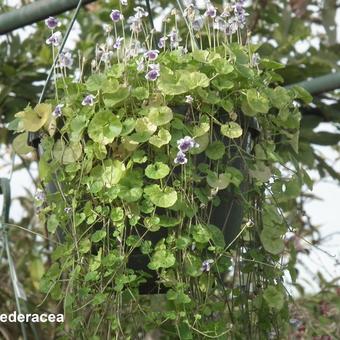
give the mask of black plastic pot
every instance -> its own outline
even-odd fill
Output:
[[[242,127],[244,131],[242,138],[233,141],[238,146],[229,146],[229,150],[232,160],[229,165],[234,167],[241,171],[244,175],[245,179],[238,190],[232,188],[228,188],[217,193],[220,199],[220,205],[213,208],[211,216],[210,223],[218,227],[223,233],[227,245],[231,244],[237,236],[239,234],[244,214],[244,205],[242,201],[242,196],[247,194],[248,188],[246,165],[243,158],[239,156],[238,147],[250,154],[260,130],[256,119],[247,117],[242,114],[238,114],[238,122]],[[148,256],[142,254],[137,247],[129,257],[128,267],[137,271],[142,271],[149,276],[144,283],[140,284],[139,288],[140,294],[157,294],[166,292],[165,287],[157,283],[157,273],[148,269],[147,265],[150,260]],[[154,245],[167,235],[167,228],[162,228],[158,231],[145,234],[145,240],[149,240]],[[35,133],[30,133],[28,143],[37,149],[38,157],[42,154],[43,150],[41,148],[39,134]],[[215,128],[214,135],[216,140],[224,141],[226,145],[229,145],[230,140],[220,134],[219,128]],[[187,115],[188,106],[181,106],[172,108],[175,113]],[[195,156],[197,165],[208,161],[204,153]],[[222,121],[228,121],[228,113],[222,112],[219,118]],[[46,187],[51,192],[56,192],[55,185],[52,183]],[[139,234],[144,234],[145,230],[140,227]],[[136,231],[131,230],[131,234],[137,235]],[[60,234],[59,237],[64,238]]]

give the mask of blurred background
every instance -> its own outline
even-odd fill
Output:
[[[58,308],[39,291],[39,282],[50,260],[49,255],[53,245],[49,240],[45,226],[37,220],[34,197],[39,180],[35,153],[28,149],[27,154],[14,156],[13,134],[6,128],[16,112],[20,111],[29,103],[36,105],[52,61],[50,48],[44,43],[50,32],[41,21],[0,36],[0,177],[11,178],[12,200],[10,214],[9,245],[18,275],[19,286],[24,289],[28,305],[41,310],[52,310]],[[313,190],[306,188],[298,199],[298,211],[291,212],[296,220],[296,233],[286,235],[287,247],[293,245],[296,251],[298,275],[295,284],[287,274],[286,283],[288,291],[296,298],[311,301],[318,306],[325,302],[331,304],[333,294],[340,294],[340,230],[339,226],[340,194],[340,154],[340,90],[335,89],[330,91],[321,91],[314,96],[313,103],[304,109],[299,140],[299,160],[306,167],[313,182]],[[340,71],[340,0],[248,0],[247,5],[249,12],[248,25],[254,43],[259,46],[258,52],[262,58],[268,56],[286,65],[285,69],[279,70],[284,86]],[[109,12],[118,6],[118,1],[106,1],[100,0],[87,5],[81,11],[66,46],[75,58],[71,72],[77,75],[79,58],[83,58],[90,63],[94,55],[94,42],[105,42],[103,25],[109,22]],[[12,312],[15,308],[13,290],[9,274],[8,263],[3,255],[4,243],[0,233],[0,313]],[[161,30],[162,19],[177,5],[177,1],[150,1],[156,29]],[[0,15],[33,2],[28,0],[0,0]],[[64,24],[59,28],[64,33],[72,15],[70,11],[58,16]],[[125,15],[129,16],[135,6],[145,6],[145,2],[129,0]],[[15,334],[18,330],[3,329],[0,324],[0,337]],[[223,1],[213,1],[217,5],[223,8]],[[198,6],[204,6],[204,1],[199,1]],[[4,198],[0,196],[0,208]]]

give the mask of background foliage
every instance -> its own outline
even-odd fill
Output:
[[[303,0],[279,1],[258,0],[250,2],[250,12],[249,25],[255,42],[261,44],[259,52],[262,57],[269,57],[285,63],[287,67],[280,73],[286,85],[309,78],[329,73],[339,69],[340,46],[336,39],[336,26],[335,15],[338,2],[334,0],[314,1]],[[11,121],[14,114],[28,103],[35,104],[41,91],[41,81],[45,79],[46,72],[51,62],[50,48],[35,42],[45,40],[48,32],[42,23],[38,23],[36,29],[25,39],[15,33],[7,35],[0,44],[0,114],[1,124]],[[320,94],[315,97],[312,105],[305,109],[301,124],[302,128],[299,140],[298,159],[310,169],[317,169],[321,177],[330,176],[339,181],[340,177],[313,145],[328,145],[337,149],[340,138],[339,127],[340,108],[338,92]],[[31,233],[14,227],[11,233],[12,249],[18,271],[29,298],[29,304],[36,306],[44,299],[39,290],[39,282],[45,266],[50,260],[49,256],[52,245],[47,241],[33,233],[47,235],[43,227],[34,221],[34,208],[28,193],[28,197],[21,197],[20,202],[28,214],[16,225],[30,229]],[[305,311],[297,311],[299,323],[294,324],[298,337],[306,332],[312,336],[318,337],[339,332],[333,326],[337,316],[333,309],[338,302],[336,284],[325,284],[322,294],[307,299],[308,303]],[[102,34],[102,24],[109,21],[106,13],[117,6],[117,0],[91,4],[78,16],[79,30],[77,34],[79,38],[73,51],[76,56],[79,50],[81,56],[88,60],[92,58],[93,44]],[[299,237],[309,237],[312,243],[318,244],[318,234],[316,229],[304,215],[303,204],[308,197],[302,195],[293,209],[290,218],[300,223]],[[0,285],[0,311],[12,311],[14,307],[10,281],[7,272],[7,264],[3,261],[0,265],[1,273],[6,273]],[[10,153],[12,137],[4,127],[0,124],[0,142],[5,146],[0,150],[4,153]],[[151,3],[156,16],[163,11],[169,12],[168,8],[171,4],[176,5],[174,1],[161,1]],[[328,122],[334,126],[334,132],[314,132],[321,122]],[[33,155],[22,160],[20,167],[31,171],[30,163],[35,161]],[[48,300],[40,308],[44,310],[56,311],[59,307]],[[129,1],[129,9],[131,13],[135,5],[145,3]],[[316,318],[322,325],[316,329],[310,320]],[[14,335],[19,329],[0,330]],[[66,23],[71,16],[67,13],[62,16]],[[294,241],[290,243],[298,254],[299,250]],[[1,10],[10,10],[3,4]],[[48,329],[50,337],[55,330]],[[325,302],[328,306],[327,311],[323,308]]]

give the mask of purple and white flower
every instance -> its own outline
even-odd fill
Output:
[[[137,71],[140,72],[144,71],[145,67],[144,59],[141,59],[136,61],[137,67]]]
[[[260,57],[258,53],[254,53],[251,58],[251,62],[250,63],[252,67],[256,67],[258,66],[260,61]]]
[[[112,10],[110,14],[110,17],[113,22],[117,22],[121,21],[124,17],[122,13],[118,10]]]
[[[206,12],[204,14],[206,17],[215,18],[217,14],[217,10],[211,3],[207,3],[206,8]]]
[[[124,39],[123,37],[117,37],[117,38],[114,44],[113,43],[113,48],[118,49],[120,48],[122,43]]]
[[[164,36],[160,38],[158,43],[158,47],[160,48],[164,48],[166,44],[166,40],[168,40],[168,37]]]
[[[140,18],[136,18],[135,16],[131,16],[130,18],[129,16],[128,22],[130,26],[130,30],[134,33],[140,33],[142,30],[142,22]]]
[[[235,17],[239,25],[239,28],[243,28],[246,24],[246,16],[248,16],[248,12],[247,14],[245,8],[244,9],[245,0],[238,0],[233,6]]]
[[[146,59],[147,57],[149,61],[153,61],[157,59],[159,54],[159,51],[157,50],[150,50],[146,52],[145,51],[144,56]]]
[[[209,272],[211,268],[211,264],[214,263],[214,260],[210,259],[203,261],[201,269],[202,272]]]
[[[188,161],[186,157],[185,153],[184,153],[180,151],[177,154],[176,159],[175,157],[174,162],[175,164],[179,164],[183,165],[187,163]]]
[[[170,38],[170,42],[171,48],[177,48],[182,40],[177,29],[175,28],[174,27],[168,36]]]
[[[54,33],[46,40],[46,44],[48,45],[59,46],[61,43],[62,39],[62,35],[60,31],[58,31]]]
[[[139,6],[138,6],[134,8],[135,13],[134,17],[140,19],[144,18],[142,17],[146,17],[148,16],[148,12],[143,8]]]
[[[196,7],[192,4],[190,4],[185,8],[183,13],[184,17],[187,17],[189,21],[193,21],[195,17],[199,12]]]
[[[48,28],[52,30],[61,25],[59,20],[51,16],[45,20],[45,23]]]
[[[73,64],[73,60],[72,56],[70,52],[61,52],[59,56],[59,66],[62,67],[71,68],[72,64]]]
[[[106,32],[104,33],[109,33],[111,32],[113,28],[112,25],[106,24],[107,23],[103,24],[103,30]]]
[[[201,31],[204,25],[204,20],[203,16],[199,15],[201,16],[194,17],[196,18],[192,21],[192,28],[196,31]]]
[[[225,7],[224,8],[224,9],[220,16],[223,18],[228,18],[230,17],[233,10],[231,5],[229,4]]]
[[[84,106],[93,106],[94,104],[94,102],[95,96],[91,95],[86,95],[82,102],[83,107]]]
[[[155,81],[160,75],[160,68],[159,64],[149,64],[150,71],[145,75],[145,78],[150,81]]]
[[[52,113],[53,117],[57,118],[61,116],[62,116],[62,107],[65,105],[61,104],[57,104]]]
[[[70,207],[66,207],[65,206],[64,211],[66,214],[70,214],[72,212],[72,208]]]
[[[216,30],[218,30],[224,32],[226,31],[227,23],[222,17],[216,17],[214,20],[213,24],[213,28]]]
[[[180,151],[184,153],[189,151],[190,149],[194,148],[198,148],[199,146],[199,145],[194,139],[189,136],[185,136],[184,138],[178,140],[177,142],[177,146]]]
[[[103,52],[101,56],[101,60],[104,62],[109,62],[113,57],[114,53],[111,51],[106,51],[108,52]]]
[[[40,189],[37,189],[36,194],[35,192],[34,198],[39,201],[44,201],[46,197],[46,195],[44,191]]]
[[[194,100],[192,96],[191,95],[187,95],[185,101],[186,103],[191,104],[192,104]]]

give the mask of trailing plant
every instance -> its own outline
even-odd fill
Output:
[[[139,6],[126,24],[122,8],[111,11],[112,27],[105,26],[105,43],[97,45],[93,62],[81,61],[80,72],[76,78],[67,73],[72,61],[71,52],[61,52],[55,72],[55,98],[18,112],[10,127],[21,133],[15,140],[16,150],[21,153],[29,133],[39,133],[41,150],[39,165],[41,189],[36,196],[41,221],[59,244],[52,252],[52,264],[40,284],[43,291],[62,304],[67,326],[59,335],[96,339],[100,337],[134,339],[156,328],[163,338],[175,339],[224,338],[241,339],[283,338],[288,331],[289,314],[283,276],[285,269],[295,278],[294,258],[285,257],[284,235],[294,227],[286,221],[286,214],[294,204],[304,183],[310,184],[310,178],[296,160],[300,119],[299,105],[311,101],[310,95],[300,87],[288,89],[279,86],[283,78],[276,72],[284,66],[273,60],[259,58],[255,46],[249,45],[243,0],[226,7],[220,15],[212,4],[208,3],[203,15],[192,4],[180,12],[174,9],[164,21],[164,31],[159,38],[154,30],[147,31],[147,12]],[[242,222],[218,220],[215,211],[229,203],[243,207],[240,211]],[[53,32],[46,42],[51,45],[55,56],[62,39],[57,20],[50,18],[46,23]],[[186,23],[188,35],[181,37],[177,27]]]

